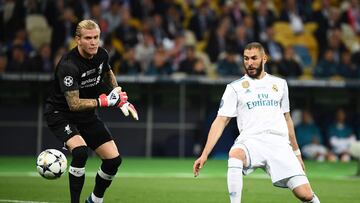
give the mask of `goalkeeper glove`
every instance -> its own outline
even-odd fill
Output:
[[[127,101],[128,97],[126,93],[127,92],[121,92],[121,87],[115,87],[108,95],[104,94],[101,94],[98,99],[98,103],[100,107],[108,107],[113,106],[120,107],[124,105]]]
[[[127,102],[125,103],[121,106],[120,107],[121,110],[125,116],[128,116],[130,111],[131,116],[136,120],[138,120],[138,114],[135,108],[130,102]]]

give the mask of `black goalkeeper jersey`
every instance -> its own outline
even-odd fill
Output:
[[[54,110],[64,112],[70,112],[70,110],[63,92],[68,91],[79,90],[79,97],[83,99],[86,98],[97,98],[101,94],[104,87],[102,80],[105,72],[109,71],[110,67],[108,63],[109,57],[107,51],[100,46],[96,55],[91,59],[87,59],[81,56],[76,46],[69,52],[63,55],[55,70],[53,89],[50,96],[46,99],[46,110]],[[76,114],[88,113],[95,112],[93,110],[86,112],[72,112]]]

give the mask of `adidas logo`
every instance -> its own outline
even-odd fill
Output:
[[[116,94],[112,93],[110,96],[110,99],[117,99],[117,98]]]

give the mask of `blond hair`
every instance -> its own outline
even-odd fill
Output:
[[[84,29],[99,29],[100,32],[100,28],[99,26],[95,21],[91,20],[83,20],[79,22],[76,28],[76,31],[75,36],[81,37],[81,30]]]

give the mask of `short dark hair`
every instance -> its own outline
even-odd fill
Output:
[[[244,49],[244,50],[257,49],[262,53],[265,54],[265,51],[263,46],[258,42],[250,42],[252,43],[247,44],[245,48]]]

